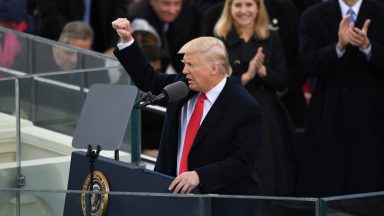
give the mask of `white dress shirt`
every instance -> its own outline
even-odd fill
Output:
[[[194,96],[182,107],[180,115],[180,128],[178,136],[178,142],[177,165],[177,173],[179,173],[180,163],[183,150],[184,142],[187,126],[193,112],[195,105],[200,94],[197,94]],[[205,117],[213,105],[226,84],[227,78],[224,78],[222,81],[209,91],[206,94],[207,99],[204,102],[204,106],[202,118],[200,124],[200,126]]]
[[[134,39],[131,40],[125,43],[123,42],[119,42],[117,45],[118,49],[121,50],[133,44],[134,40]]]

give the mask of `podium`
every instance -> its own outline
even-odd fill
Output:
[[[94,216],[109,215],[178,215],[189,216],[210,213],[210,207],[205,205],[206,202],[201,202],[201,198],[195,197],[178,197],[174,196],[149,194],[145,196],[141,194],[134,194],[126,195],[104,193],[109,191],[118,192],[163,193],[170,193],[167,188],[174,178],[126,163],[99,156],[100,150],[118,150],[121,145],[134,103],[138,91],[136,87],[128,85],[114,85],[96,84],[91,87],[83,106],[74,134],[72,144],[77,149],[88,149],[87,153],[81,152],[73,152],[72,154],[68,186],[67,190],[94,191],[89,193],[68,193],[65,200],[64,215],[74,216],[79,215],[90,215]],[[199,193],[196,189],[193,193]]]
[[[206,198],[186,197],[160,196],[113,195],[108,197],[108,202],[105,213],[106,216],[113,215],[138,215],[142,216],[151,215],[180,215],[184,216],[207,215],[211,215],[210,199]],[[110,191],[127,192],[170,193],[167,188],[173,179],[173,177],[165,175],[123,162],[117,161],[101,156],[99,156],[95,164],[95,170],[104,174],[108,183]],[[67,190],[83,190],[83,185],[88,174],[88,159],[85,152],[73,152],[71,162],[68,186]],[[78,216],[83,215],[81,194],[67,193],[65,201],[64,216]],[[193,193],[199,193],[196,189]]]

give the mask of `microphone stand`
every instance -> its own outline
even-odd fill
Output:
[[[153,103],[153,101],[158,97],[154,95],[149,91],[150,92],[147,92],[137,101],[135,103],[133,107],[133,108],[138,109],[142,108],[152,103]]]
[[[133,106],[135,109],[142,108],[148,105],[157,103],[164,100],[169,101],[167,102],[178,100],[187,96],[189,90],[187,86],[184,82],[180,81],[176,81],[176,82],[170,84],[164,87],[161,94],[157,95],[153,95],[150,91],[144,94],[139,100],[135,102],[134,106]]]

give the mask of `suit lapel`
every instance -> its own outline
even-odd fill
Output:
[[[372,8],[369,0],[363,0],[362,4],[359,11],[356,21],[356,25],[355,26],[361,29],[362,28],[365,21],[365,20],[369,18],[368,16],[374,13],[372,10]]]
[[[328,2],[328,6],[323,15],[321,16],[324,16],[327,23],[333,31],[338,32],[339,24],[341,22],[342,18],[340,6],[337,0],[330,0],[332,1]],[[359,13],[356,20],[356,26],[361,29],[366,19],[368,19],[369,14],[373,13],[372,10],[371,5],[369,0],[363,0]]]
[[[204,138],[208,134],[210,130],[214,129],[215,125],[219,123],[221,119],[225,116],[225,111],[227,110],[228,94],[228,87],[230,80],[228,79],[226,84],[222,91],[209,111],[203,121],[200,127],[193,143],[191,151],[197,146],[201,144]]]
[[[177,151],[178,141],[178,133],[180,130],[179,118],[181,110],[183,106],[192,96],[196,94],[196,92],[190,91],[188,95],[184,99],[176,101],[171,104],[167,107],[168,118],[169,122],[168,121],[169,129],[167,133],[167,141],[166,143],[170,150],[171,148],[175,155]]]
[[[191,151],[203,141],[203,139],[209,131],[213,129],[216,124],[224,117],[227,105],[231,101],[228,101],[228,96],[230,79],[228,79],[226,84],[222,91],[208,113],[207,114],[202,123],[195,138]],[[176,154],[177,150],[177,137],[174,132],[180,130],[179,125],[179,115],[184,104],[198,92],[190,91],[188,95],[182,100],[177,101],[169,105],[167,109],[169,123],[169,130],[167,136],[167,144],[169,148],[173,152],[170,154]]]
[[[327,2],[328,6],[322,15],[326,21],[327,24],[332,31],[337,33],[339,28],[339,24],[341,21],[342,20],[341,11],[339,4],[337,0],[330,0],[330,2]]]
[[[201,126],[200,127],[196,136],[193,144],[192,149],[199,145],[208,132],[214,128],[214,127],[224,115],[224,110],[222,106],[216,103],[218,101],[216,101],[203,121]]]

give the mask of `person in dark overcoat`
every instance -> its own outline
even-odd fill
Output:
[[[304,196],[330,196],[378,191],[384,190],[384,94],[384,5],[378,2],[370,0],[332,0],[315,5],[303,13],[300,24],[300,46],[301,60],[306,73],[317,80],[312,95],[306,129],[307,140],[301,148],[300,170],[299,175],[298,194]],[[346,15],[349,9],[353,10],[353,15]]]
[[[150,91],[157,95],[168,85],[177,81],[187,83],[189,91],[185,85],[185,98],[177,99],[168,103],[163,127],[159,153],[154,170],[175,177],[167,189],[175,193],[191,193],[193,188],[198,188],[201,193],[212,194],[241,195],[258,195],[260,191],[257,174],[255,170],[255,162],[261,143],[261,112],[258,104],[245,88],[241,84],[237,78],[229,76],[232,71],[224,43],[215,37],[199,37],[190,41],[181,48],[180,52],[183,56],[184,70],[179,74],[168,74],[158,73],[154,71],[134,40],[130,32],[130,22],[126,19],[117,19],[112,24],[121,38],[121,43],[117,44],[117,48],[114,53],[137,86],[144,91]],[[212,215],[259,215],[258,202],[228,199],[212,200]]]
[[[293,148],[291,128],[289,117],[283,104],[275,92],[284,89],[288,86],[288,75],[285,62],[285,57],[280,38],[277,32],[270,29],[270,22],[262,0],[226,0],[224,7],[223,12],[215,27],[215,35],[223,40],[226,46],[229,56],[230,63],[233,69],[233,75],[238,77],[246,88],[256,100],[260,103],[263,119],[263,145],[256,163],[256,167],[260,177],[261,190],[263,195],[277,196],[290,195],[294,193],[294,186],[295,172]]]

